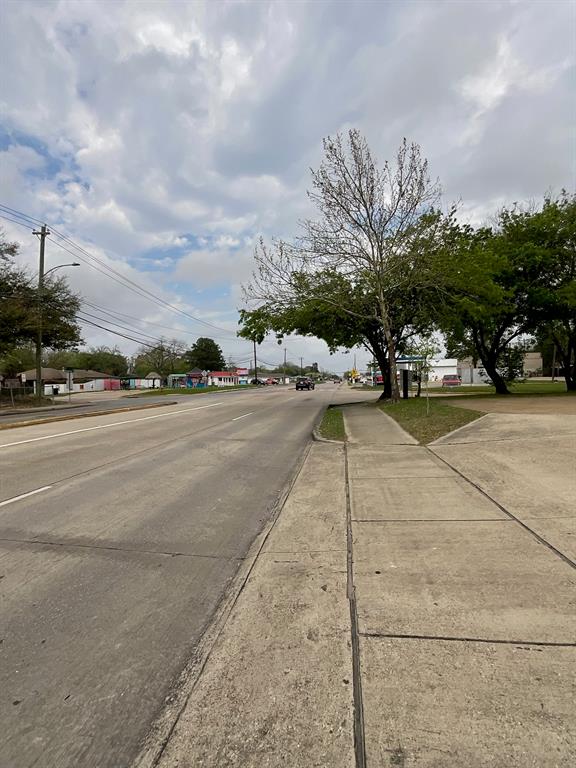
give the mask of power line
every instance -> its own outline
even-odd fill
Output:
[[[141,297],[182,315],[207,327],[222,331],[233,337],[237,337],[237,333],[194,316],[168,302],[119,272],[65,235],[51,225],[52,234],[69,244],[73,251],[68,248],[59,241],[52,239],[54,244],[75,258],[79,258],[90,267]],[[0,216],[26,229],[42,221],[0,203],[0,211],[8,212],[12,217],[0,212]],[[160,327],[180,333],[185,333],[198,336],[198,334],[193,331],[177,329],[130,316],[125,316],[130,319]],[[260,344],[279,346],[276,341],[266,340]],[[95,305],[95,308],[108,313],[113,311]],[[212,337],[221,340],[229,341],[229,337]],[[86,260],[90,259],[100,265],[102,269]],[[14,216],[24,220],[19,222]],[[287,349],[289,349],[286,345],[282,345]]]
[[[198,337],[199,334],[195,331],[184,329],[176,328],[152,321],[147,320],[140,318],[107,308],[102,307],[84,298],[83,299],[83,303],[93,308],[117,318],[123,318],[145,324],[154,326],[168,330],[178,334],[184,333]],[[227,337],[213,336],[210,338],[227,341],[231,341]]]
[[[150,291],[116,270],[112,267],[76,243],[69,237],[50,225],[52,233],[65,242],[74,250],[73,256],[79,258],[88,265],[100,271],[92,263],[86,261],[86,257],[94,261],[107,271],[106,276],[114,280],[113,275],[121,280],[124,287],[136,292],[140,296],[163,306],[207,327],[213,328],[235,336],[235,332],[212,323],[195,316],[176,306]],[[36,222],[40,221],[21,212],[4,205],[0,203],[0,209],[25,220]],[[54,244],[71,254],[71,251],[60,242],[53,240]],[[27,225],[12,218],[8,219],[24,227]],[[82,253],[85,258],[77,254]]]
[[[151,344],[140,339],[135,338],[114,330],[98,324],[94,322],[84,318],[80,318],[81,322],[98,328],[113,334],[153,349],[157,347],[157,344]]]
[[[137,329],[127,326],[121,324],[108,319],[99,316],[83,310],[83,315],[87,315],[89,319],[92,318],[101,322],[106,322],[112,325],[123,329],[136,334],[140,334],[140,335],[158,343],[161,343],[161,339],[145,333]],[[81,317],[80,314],[77,316]]]

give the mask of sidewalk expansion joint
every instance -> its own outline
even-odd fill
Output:
[[[442,518],[416,518],[404,519],[400,518],[386,519],[379,518],[371,519],[363,519],[353,518],[352,523],[436,523],[440,522],[445,523],[476,523],[480,522],[495,523],[511,523],[515,521],[507,518],[470,518],[466,519]]]
[[[447,466],[490,501],[509,518],[514,521],[539,542],[550,550],[572,568],[576,570],[576,562],[566,555],[545,539],[516,516],[494,498],[479,485],[473,481],[455,467],[446,459],[439,455],[426,445],[426,449],[434,458]]]
[[[533,641],[527,640],[515,640],[483,638],[428,635],[393,633],[367,632],[359,632],[360,636],[364,638],[381,639],[398,639],[415,640],[472,643],[495,644],[522,646],[549,647],[561,647],[576,648],[576,642]]]
[[[85,544],[68,541],[62,542],[38,539],[25,539],[5,537],[0,537],[0,543],[5,542],[41,546],[59,547],[69,549],[81,549],[150,555],[170,557],[176,557],[208,559],[224,561],[241,561],[245,558],[237,556],[230,557],[218,555],[154,550],[130,547],[120,547],[92,544]]]
[[[353,561],[353,547],[352,516],[348,460],[348,446],[344,443],[345,488],[346,496],[347,559],[347,594],[350,611],[353,685],[354,721],[354,739],[355,761],[356,768],[367,768],[366,754],[365,732],[360,653],[360,639],[356,598],[354,582]]]

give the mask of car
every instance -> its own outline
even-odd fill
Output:
[[[447,374],[442,377],[442,387],[461,386],[461,380],[460,376],[456,375]]]
[[[298,377],[296,380],[296,390],[304,390],[304,389],[308,390],[312,389],[316,388],[314,382],[310,379],[306,377]]]
[[[277,379],[269,377],[269,378],[266,379],[265,384],[268,385],[278,385],[279,383]]]
[[[251,385],[264,386],[265,386],[265,382],[263,380],[254,378],[254,379],[251,380]]]

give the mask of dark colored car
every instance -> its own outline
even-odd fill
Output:
[[[250,383],[253,385],[264,386],[265,386],[265,382],[263,380],[259,379],[252,379]]]
[[[304,390],[304,389],[308,390],[312,389],[316,388],[314,383],[311,379],[304,377],[298,377],[296,380],[296,390]]]

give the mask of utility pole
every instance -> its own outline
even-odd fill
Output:
[[[254,356],[254,378],[257,384],[258,379],[257,362],[256,341],[256,339],[253,340]]]
[[[303,357],[300,357],[300,367],[301,377],[303,374]]]
[[[287,362],[286,357],[287,351],[285,347],[284,349],[284,364],[283,368],[284,378],[286,378],[286,370]]]
[[[38,306],[37,329],[36,352],[36,397],[40,403],[43,396],[42,373],[42,296],[44,277],[45,245],[46,238],[50,233],[44,223],[39,231],[33,231],[33,234],[39,236],[40,243],[39,260],[38,285],[38,293],[37,302]]]

